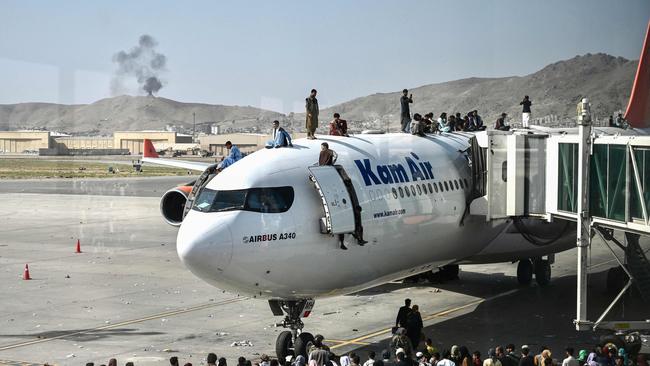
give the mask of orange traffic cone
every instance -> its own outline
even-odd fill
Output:
[[[78,238],[76,246],[76,250],[75,253],[82,253],[80,245],[80,241]]]
[[[30,274],[29,271],[28,264],[26,264],[25,267],[23,275],[23,280],[31,280]]]

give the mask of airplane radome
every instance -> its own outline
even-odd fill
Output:
[[[289,329],[278,336],[276,351],[279,358],[291,351],[302,354],[313,337],[303,330],[302,318],[308,316],[317,298],[350,293],[420,273],[441,270],[454,275],[458,270],[458,263],[498,262],[522,260],[523,265],[533,266],[531,259],[550,276],[550,263],[541,257],[571,248],[575,238],[570,230],[553,244],[542,247],[529,243],[506,221],[486,221],[484,216],[469,216],[472,188],[470,140],[474,134],[463,132],[422,137],[405,134],[362,134],[349,137],[319,136],[318,140],[296,139],[293,148],[264,149],[251,154],[217,174],[214,165],[193,163],[158,158],[150,141],[145,140],[145,162],[184,167],[204,172],[194,185],[174,188],[164,195],[161,202],[161,211],[167,222],[179,227],[177,249],[180,258],[186,267],[198,277],[218,288],[253,297],[267,299],[274,315],[285,316],[281,325]],[[339,156],[334,166],[317,166],[321,142],[326,142]],[[539,222],[529,225],[557,225],[559,231],[562,224]],[[367,243],[360,245],[356,237],[362,236]],[[341,237],[348,250],[339,249]]]

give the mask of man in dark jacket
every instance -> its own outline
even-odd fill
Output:
[[[395,326],[397,327],[401,327],[406,329],[408,324],[407,323],[408,315],[411,311],[410,304],[411,306],[411,300],[407,298],[406,300],[405,298],[405,305],[399,308],[398,314],[397,314]]]
[[[409,314],[407,318],[407,336],[411,341],[412,345],[412,349],[416,350],[420,343],[422,332],[423,326],[423,322],[420,314],[418,305],[413,305]]]
[[[521,358],[520,358],[518,366],[534,366],[534,360],[533,356],[530,355],[530,351],[528,346],[524,344],[521,348]]]
[[[522,111],[522,122],[523,128],[527,128],[529,127],[529,123],[531,116],[531,108],[532,103],[530,100],[528,95],[526,95],[520,104],[521,105],[523,106]]]

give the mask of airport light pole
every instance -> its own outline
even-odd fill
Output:
[[[590,329],[591,325],[587,318],[587,287],[589,264],[589,256],[591,248],[591,226],[589,210],[589,176],[590,154],[592,142],[591,139],[591,121],[590,104],[587,98],[583,98],[577,107],[578,116],[577,120],[579,129],[578,160],[577,211],[577,247],[578,251],[577,266],[577,286],[576,309],[576,318],[574,322],[578,331]]]
[[[196,125],[195,112],[193,112],[193,128],[192,141],[194,144],[196,137]]]

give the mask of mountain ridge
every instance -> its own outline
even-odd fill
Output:
[[[503,112],[508,113],[513,124],[519,120],[521,110],[519,104],[524,95],[529,95],[533,103],[533,118],[545,118],[549,121],[569,121],[575,116],[575,105],[584,95],[590,98],[596,119],[604,120],[615,111],[625,109],[629,97],[638,62],[602,53],[580,55],[549,64],[537,71],[523,76],[485,77],[472,77],[419,86],[410,90],[414,96],[411,113],[433,113],[436,117],[442,112],[464,114],[477,108],[488,126]],[[89,104],[75,104],[69,105],[41,102],[28,102],[12,104],[0,104],[0,130],[41,128],[90,135],[105,135],[122,130],[162,130],[168,125],[175,125],[187,131],[192,129],[192,114],[196,113],[196,124],[214,123],[220,126],[222,132],[265,132],[273,119],[278,119],[291,130],[304,131],[304,113],[283,114],[249,106],[238,106],[178,101],[162,97],[120,95],[116,97],[104,98]],[[320,110],[320,133],[327,132],[327,123],[334,112],[340,113],[353,130],[377,128],[396,130],[399,120],[401,91],[376,93],[358,97]]]

